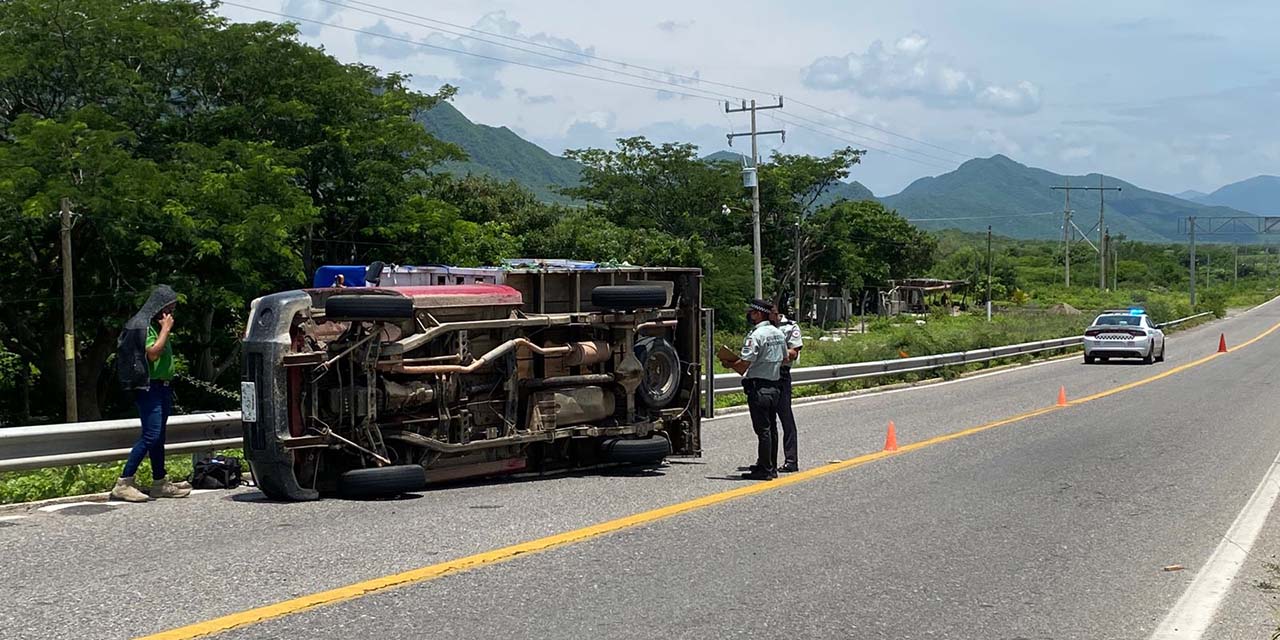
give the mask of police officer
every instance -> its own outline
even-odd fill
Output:
[[[730,353],[721,358],[721,363],[743,376],[743,387],[747,397],[753,428],[758,438],[758,456],[756,464],[742,477],[757,480],[771,480],[777,477],[778,432],[777,423],[777,411],[782,395],[779,379],[781,366],[786,354],[786,337],[771,321],[772,305],[765,301],[757,299],[748,304],[747,319],[752,328],[746,337],[740,353],[735,359]]]
[[[799,470],[798,461],[797,428],[791,405],[792,397],[792,387],[791,368],[798,359],[800,351],[803,347],[802,335],[798,324],[787,317],[785,306],[780,304],[774,308],[774,321],[786,340],[786,356],[780,369],[781,400],[778,409],[778,414],[782,429],[784,464],[778,470],[782,472],[795,472]]]

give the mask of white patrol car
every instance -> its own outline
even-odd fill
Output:
[[[1165,356],[1165,335],[1141,308],[1115,311],[1106,311],[1097,317],[1084,334],[1084,363],[1090,364],[1097,360],[1106,361],[1110,358],[1141,358],[1144,364],[1163,361]]]

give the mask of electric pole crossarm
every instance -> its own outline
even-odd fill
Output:
[[[749,107],[745,99],[740,108],[730,108],[728,100],[725,103],[725,113],[735,113],[762,110],[783,108],[784,101],[782,96],[778,96],[778,100],[777,104],[760,106],[754,105],[754,99]]]
[[[757,131],[754,135],[760,136],[767,135],[780,135],[784,144],[786,141],[786,134],[785,130],[772,130],[768,131]],[[751,137],[753,134],[749,133],[731,133],[725,135],[731,147],[733,139],[739,137]]]

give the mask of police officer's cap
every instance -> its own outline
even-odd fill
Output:
[[[772,312],[772,304],[767,301],[759,299],[753,299],[748,303],[747,308],[749,311],[753,310],[768,314]]]

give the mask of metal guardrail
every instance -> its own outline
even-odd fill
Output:
[[[127,458],[133,445],[139,437],[139,423],[136,418],[103,421],[16,427],[0,429],[0,471],[15,471],[96,462],[114,461]],[[239,412],[214,413],[171,416],[166,428],[166,452],[183,453],[242,446],[243,438]]]
[[[867,362],[799,368],[794,368],[791,372],[793,386],[830,383],[863,378],[923,371],[950,366],[963,365],[1081,345],[1083,337],[1071,337],[943,354]],[[741,377],[733,373],[716,375],[715,380],[715,394],[720,395],[741,391]]]
[[[113,461],[126,458],[138,436],[139,423],[135,418],[106,421],[0,428],[0,472],[44,468],[84,463]],[[1070,337],[952,353],[879,361],[792,369],[793,384],[798,386],[914,372],[974,363],[1077,346],[1082,343],[1083,337]],[[181,453],[236,447],[242,445],[242,425],[239,411],[172,416],[167,425],[166,452]],[[740,390],[740,376],[731,373],[714,375],[714,395],[722,395]],[[1203,313],[1161,324],[1166,328],[1211,314]]]
[[[945,367],[970,364],[1077,346],[1083,344],[1083,336],[1054,339],[952,353],[877,361],[791,369],[793,386],[831,383],[855,379],[916,372]],[[731,373],[715,375],[715,395],[721,395],[741,391],[741,377]],[[1213,314],[1207,312],[1159,324],[1161,328],[1174,326]]]

